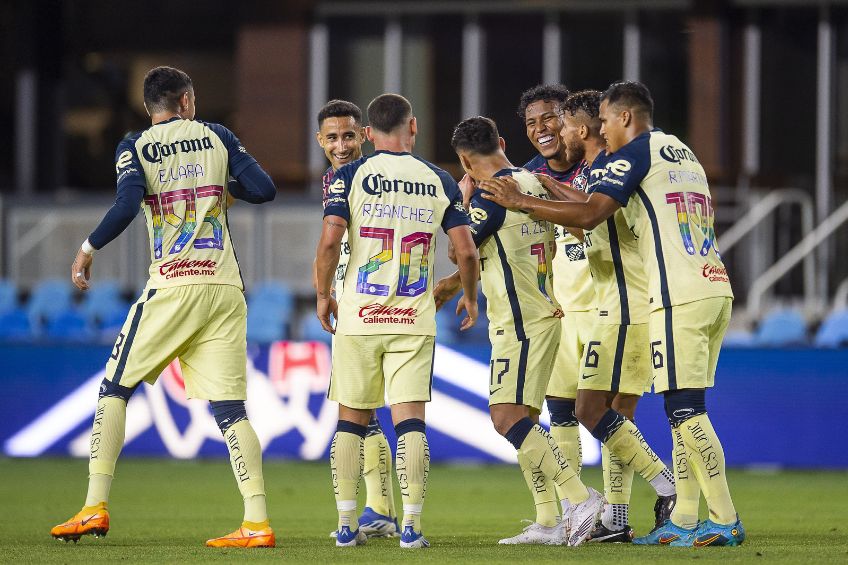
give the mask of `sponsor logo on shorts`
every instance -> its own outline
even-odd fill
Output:
[[[359,316],[363,323],[370,324],[380,323],[410,325],[414,325],[418,314],[417,308],[407,308],[391,307],[378,303],[373,303],[360,308],[359,312]]]
[[[729,282],[729,279],[726,268],[715,266],[705,263],[702,268],[702,276],[712,282]]]
[[[216,274],[217,262],[210,260],[172,259],[159,266],[160,275],[165,277],[166,279],[170,279],[187,276],[213,276]]]

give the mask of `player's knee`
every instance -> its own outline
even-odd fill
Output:
[[[222,434],[230,427],[239,421],[247,419],[245,404],[244,400],[236,400],[232,401],[210,401],[210,405],[214,417]]]
[[[104,378],[100,386],[98,398],[111,397],[120,398],[127,402],[128,402],[138,385],[131,388],[125,387]]]
[[[575,416],[579,422],[589,429],[591,429],[604,414],[607,410],[606,406],[601,405],[581,399],[576,402],[575,409]]]
[[[495,429],[500,435],[505,436],[515,423],[516,419],[512,414],[505,413],[498,411],[491,411],[490,414],[491,420]]]
[[[563,427],[578,426],[578,419],[576,413],[576,400],[558,399],[548,398],[547,403],[551,421],[551,426]]]
[[[664,393],[664,399],[665,411],[671,426],[676,427],[685,421],[693,417],[706,413],[705,398],[705,389],[683,389],[681,390],[668,391]]]

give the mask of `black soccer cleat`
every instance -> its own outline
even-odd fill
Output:
[[[586,542],[609,543],[631,543],[634,536],[634,532],[631,526],[627,525],[619,530],[611,530],[605,526],[599,520]]]
[[[676,494],[668,496],[660,496],[658,497],[654,507],[655,519],[655,529],[662,525],[666,520],[670,519],[673,510],[676,504]]]

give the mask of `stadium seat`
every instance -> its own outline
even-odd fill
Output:
[[[84,342],[91,341],[94,336],[91,327],[82,312],[76,309],[69,309],[60,313],[49,320],[45,328],[44,337],[50,340],[66,342]]]
[[[787,347],[805,345],[807,342],[806,323],[803,317],[795,310],[783,309],[772,312],[763,318],[754,336],[754,344],[763,347]]]
[[[247,342],[252,343],[266,344],[276,341],[282,340],[287,338],[287,329],[286,325],[277,312],[259,307],[249,308],[247,319]]]
[[[329,344],[332,342],[332,335],[325,331],[322,327],[320,322],[316,316],[310,313],[306,315],[301,319],[300,330],[301,339],[305,341],[317,341]]]
[[[5,313],[16,309],[18,305],[18,289],[14,282],[6,279],[0,279],[0,313]]]
[[[130,306],[124,303],[119,305],[115,304],[111,310],[103,310],[100,315],[97,321],[97,328],[98,340],[102,343],[113,343],[117,337],[126,319]]]
[[[836,348],[848,346],[848,309],[841,309],[833,312],[825,319],[818,330],[814,339],[814,344],[816,347],[829,348]]]
[[[30,324],[30,320],[25,310],[21,308],[16,308],[0,314],[0,341],[27,341],[34,337]]]
[[[123,316],[125,315],[129,307],[125,300],[122,298],[119,284],[115,281],[102,281],[95,284],[87,291],[85,292],[83,301],[81,305],[81,312],[92,326],[100,326],[106,318],[112,317],[115,312],[120,310]]]
[[[732,348],[742,348],[753,347],[755,344],[755,337],[753,333],[745,330],[731,330],[726,333],[723,340],[722,346]]]
[[[27,312],[30,319],[30,324],[35,331],[39,331],[44,322],[48,322],[53,318],[71,308],[72,287],[71,283],[62,279],[47,279],[37,284],[33,290],[27,305]]]

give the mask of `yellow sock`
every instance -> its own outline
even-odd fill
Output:
[[[403,518],[401,527],[412,525],[415,532],[421,532],[421,514],[426,491],[429,469],[430,457],[429,448],[425,433],[420,431],[407,431],[398,436],[396,455],[396,471],[403,502]]]
[[[533,497],[536,511],[536,522],[545,526],[556,526],[559,517],[558,504],[557,506],[558,496],[554,485],[541,469],[532,465],[520,449],[518,453],[518,462],[527,485]]]
[[[580,504],[589,498],[589,492],[558,447],[555,441],[546,430],[537,424],[535,424],[525,438],[519,449],[531,467],[540,469],[556,486],[558,490],[571,505]]]
[[[616,504],[629,505],[631,494],[634,472],[633,468],[625,464],[616,454],[612,453],[606,445],[602,443],[602,463],[604,482],[604,492],[606,500],[610,504]]]
[[[689,457],[679,428],[671,428],[674,443],[673,456],[674,472],[677,495],[676,503],[671,515],[671,521],[676,525],[687,529],[691,529],[697,526],[699,514],[700,490],[697,478],[694,474],[694,470],[689,462]]]
[[[620,458],[620,460],[637,472],[646,480],[650,482],[661,474],[667,468],[649,446],[636,426],[630,420],[626,420],[619,428],[608,437],[605,443],[611,452]],[[674,492],[672,488],[671,495]]]
[[[391,475],[392,454],[386,437],[382,432],[368,436],[364,439],[364,467],[363,476],[366,488],[366,505],[378,513],[395,518],[395,513]]]
[[[239,421],[226,429],[223,435],[228,448],[232,469],[240,492],[245,503],[245,509],[244,520],[251,522],[262,522],[268,519],[265,501],[265,491],[262,464],[262,454],[261,447],[255,432],[248,419]]]
[[[107,503],[117,460],[123,446],[125,435],[126,409],[126,401],[120,398],[112,397],[104,397],[99,399],[95,414],[90,442],[89,481],[89,487],[85,503],[85,507],[96,507],[100,502]]]
[[[250,530],[257,531],[270,527],[270,521],[266,519],[265,521],[255,522],[244,520],[241,526]]]
[[[579,426],[555,426],[551,425],[550,434],[556,441],[558,447],[565,457],[569,464],[579,476],[582,469],[582,446],[580,436],[580,430]]]
[[[343,431],[337,431],[332,442],[330,453],[330,460],[333,486],[339,518],[338,526],[339,530],[344,526],[350,527],[355,530],[352,526],[356,521],[356,512],[358,487],[364,464],[364,426],[360,426],[362,430],[362,435]]]
[[[722,446],[707,415],[703,414],[688,419],[677,426],[689,455],[689,462],[695,471],[698,482],[706,500],[709,511],[710,519],[719,524],[731,524],[737,520],[737,516],[727,484],[725,468],[725,459]]]

